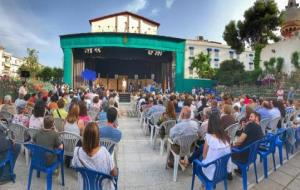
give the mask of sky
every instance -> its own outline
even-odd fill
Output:
[[[60,46],[59,35],[90,32],[90,26],[88,20],[101,16],[123,11],[130,11],[151,19],[160,23],[159,35],[169,36],[189,39],[193,39],[199,35],[211,41],[218,41],[224,43],[222,36],[225,26],[231,20],[242,19],[244,11],[250,7],[256,0],[0,0],[0,45],[15,56],[20,57],[26,56],[26,48],[34,48],[38,50],[40,63],[47,66],[56,67],[62,67],[63,61],[63,54]],[[275,0],[278,4],[280,10],[283,10],[289,0]]]

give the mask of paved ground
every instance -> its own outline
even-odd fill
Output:
[[[189,168],[183,172],[179,169],[177,182],[173,182],[172,179],[173,170],[165,170],[166,153],[162,156],[159,155],[158,145],[154,151],[150,145],[149,138],[144,135],[136,118],[121,117],[119,122],[123,134],[123,138],[119,145],[119,155],[118,159],[120,175],[119,180],[119,189],[124,190],[138,190],[143,189],[147,190],[172,189],[176,189],[181,190],[186,189],[190,189],[192,170]],[[254,186],[254,181],[253,168],[250,167],[248,179],[249,183],[249,188],[256,189],[270,189],[275,190],[279,189],[300,190],[300,154],[296,155],[275,172],[269,176],[269,179],[265,179]],[[24,155],[20,155],[17,161],[15,172],[17,176],[16,184],[10,183],[0,186],[0,190],[21,190],[26,189],[28,170],[26,165],[25,167]],[[61,186],[57,177],[53,177],[53,189],[63,189],[65,190],[78,189],[76,175],[72,169],[65,169],[65,179],[66,183],[65,188]],[[46,184],[45,177],[42,175],[40,179],[33,176],[32,181],[32,189],[45,189]],[[242,189],[242,181],[240,177],[234,175],[234,180],[229,183],[229,190],[237,190]],[[262,165],[257,160],[259,178],[263,179]],[[219,184],[216,189],[223,189],[223,184]],[[195,189],[199,189],[200,186],[197,180]],[[272,170],[272,166],[269,167],[270,171]]]

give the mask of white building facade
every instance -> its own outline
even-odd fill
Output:
[[[197,55],[201,53],[202,52],[205,54],[209,53],[210,55],[211,62],[210,63],[212,68],[219,68],[221,63],[226,60],[236,59],[244,64],[245,71],[249,71],[254,70],[254,51],[246,50],[242,53],[241,54],[237,54],[235,50],[232,49],[228,46],[221,43],[208,41],[200,38],[197,40],[186,40],[185,57],[185,72],[184,74],[185,78],[198,78],[196,71],[196,69],[192,69],[191,66],[193,59],[197,57]]]
[[[20,76],[18,74],[18,70],[20,66],[24,63],[24,60],[13,56],[11,53],[5,52],[3,47],[0,47],[0,76],[5,76],[16,77]]]
[[[129,12],[126,11],[97,18],[92,19],[89,21],[91,26],[91,32],[109,32],[130,33],[136,33],[141,34],[156,35],[158,32],[158,28],[160,24],[154,21],[136,14]]]

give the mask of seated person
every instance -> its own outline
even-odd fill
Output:
[[[250,114],[249,122],[246,125],[238,139],[234,145],[235,147],[240,148],[246,147],[248,145],[263,138],[264,136],[261,126],[259,125],[260,121],[260,117],[259,113],[255,112],[254,112]],[[246,163],[248,158],[249,152],[245,152],[241,153],[237,153],[232,155],[232,159],[235,160],[236,160],[242,163]],[[239,169],[235,172],[241,173],[240,169]]]
[[[59,99],[57,103],[58,109],[53,110],[53,112],[52,113],[54,118],[58,118],[65,119],[67,117],[68,113],[64,108],[65,106],[65,102],[62,98],[60,99]]]
[[[20,152],[21,145],[13,143],[12,141],[8,139],[5,131],[8,130],[1,126],[0,127],[0,163],[6,158],[7,152],[10,149],[8,148],[12,148],[13,156],[13,163],[15,164],[17,158]],[[10,181],[10,168],[8,164],[1,168],[0,169],[0,185],[4,184]],[[14,169],[14,166],[13,167]]]
[[[72,160],[72,165],[75,167],[82,167],[90,169],[107,174],[108,175],[117,176],[118,172],[114,165],[112,158],[106,148],[102,146],[100,148],[99,143],[100,139],[98,125],[94,122],[90,122],[92,123],[88,123],[84,130],[83,137],[82,147],[76,147],[74,151],[74,156]],[[103,189],[112,190],[114,189],[113,184],[108,180],[103,180],[102,185]],[[82,190],[83,188],[82,179],[80,176],[79,183]]]
[[[183,136],[192,135],[198,135],[199,127],[198,129],[198,124],[197,122],[190,119],[191,115],[191,110],[188,106],[184,106],[182,109],[180,114],[182,119],[181,120],[180,122],[170,129],[170,135],[169,135],[172,140],[176,140],[175,139]],[[172,149],[175,153],[179,154],[180,150],[180,146],[176,144],[174,144],[171,147]],[[168,165],[170,167],[172,167],[173,161],[173,154],[170,154]]]
[[[25,116],[26,104],[25,102],[22,104],[18,104],[17,110],[17,114],[15,114],[12,120],[12,123],[22,125],[28,128],[29,126],[29,118],[26,114]]]
[[[55,132],[54,127],[54,120],[52,116],[46,116],[43,121],[44,125],[44,127],[40,129],[37,133],[33,138],[33,142],[38,145],[45,147],[52,150],[57,149],[63,149],[63,145],[61,141],[57,132]],[[47,159],[47,164],[51,165],[50,164],[57,158],[55,156],[49,155]]]
[[[261,120],[264,119],[271,119],[270,108],[269,102],[267,101],[263,101],[262,103],[262,107],[257,110],[257,111],[260,115],[261,116]]]
[[[221,126],[221,121],[218,114],[216,113],[210,115],[208,125],[207,132],[205,136],[205,142],[204,144],[202,157],[203,157],[202,163],[205,164],[209,163],[225,155],[230,153],[231,151],[229,140],[229,138],[225,131]],[[194,159],[200,159],[201,153],[202,153],[200,149],[196,149],[191,157],[187,160],[180,160],[180,163],[186,166],[193,162]],[[214,165],[210,165],[210,166],[206,168],[202,168],[203,172],[207,177],[208,179],[212,180],[215,171],[215,167]],[[231,172],[231,166],[229,161],[228,165],[229,179],[232,179]]]
[[[4,104],[1,109],[1,111],[3,111],[8,112],[12,114],[16,114],[16,109],[15,105],[12,104],[12,97],[10,95],[6,95],[4,98]]]
[[[46,111],[45,108],[45,102],[41,100],[38,100],[36,103],[32,112],[33,112],[32,116],[30,117],[29,124],[29,128],[39,129],[43,128],[43,123],[45,112]]]
[[[154,113],[161,112],[165,112],[166,109],[163,105],[163,104],[162,100],[157,100],[157,104],[154,105],[149,109],[148,114],[151,115]]]
[[[225,104],[223,107],[223,114],[221,116],[221,123],[220,123],[224,130],[231,125],[235,123],[236,123],[235,119],[232,114],[232,106],[228,104]]]
[[[107,112],[107,121],[106,125],[100,127],[99,130],[100,134],[100,138],[105,138],[110,139],[118,143],[121,139],[122,135],[121,131],[118,129],[116,124],[115,123],[115,122],[117,118],[117,111],[115,108],[111,107],[110,107]],[[111,150],[108,151],[111,153],[112,153],[114,147],[112,147]]]

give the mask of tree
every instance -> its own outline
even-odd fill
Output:
[[[294,66],[297,70],[300,69],[299,58],[299,53],[295,51],[292,55],[291,57],[291,61]]]
[[[211,69],[210,62],[211,60],[209,54],[205,54],[202,52],[199,54],[198,54],[196,58],[193,58],[193,63],[192,61],[191,68],[194,69],[195,67],[198,77],[201,78],[206,78],[210,79],[215,75],[215,71],[212,67]]]
[[[38,51],[34,49],[27,48],[27,55],[28,56],[24,57],[24,63],[19,69],[19,71],[25,70],[30,72],[31,76],[34,78],[36,77],[39,72],[41,68],[41,67],[38,60]]]
[[[244,12],[244,19],[241,21],[237,21],[237,25],[235,26],[232,21],[226,26],[223,36],[224,40],[234,49],[240,52],[240,47],[235,44],[249,44],[253,48],[258,44],[265,45],[270,41],[277,41],[280,39],[274,32],[277,30],[281,23],[282,19],[276,3],[272,0],[265,1],[263,0],[259,0],[254,3],[254,5]],[[237,39],[241,42],[236,42]]]
[[[284,62],[284,58],[280,57],[279,56],[276,60],[276,69],[277,73],[281,73],[282,71],[283,66]]]
[[[52,79],[53,73],[52,68],[48,67],[43,67],[45,68],[42,68],[40,72],[39,72],[37,76],[39,77],[44,81],[50,81]]]
[[[54,67],[52,73],[53,78],[55,82],[61,82],[63,77],[63,69]]]
[[[231,60],[227,60],[222,62],[218,71],[217,70],[216,79],[221,84],[229,86],[234,85],[239,85],[244,77],[244,72],[245,74],[243,62],[242,63],[235,59]]]
[[[240,53],[244,51],[244,47],[245,45],[243,41],[239,38],[239,32],[237,27],[235,21],[230,21],[230,22],[225,28],[225,30],[223,34],[223,38],[231,48],[236,50],[237,53]]]

